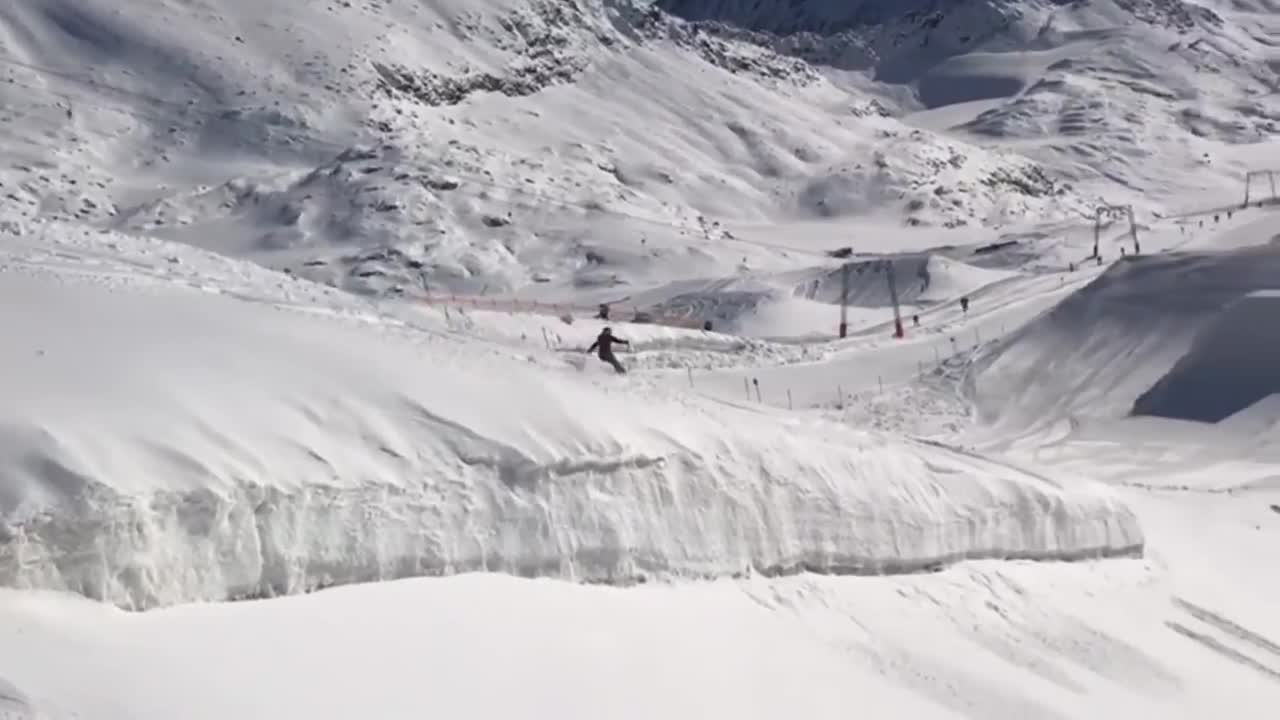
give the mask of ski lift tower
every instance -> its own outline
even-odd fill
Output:
[[[1254,178],[1261,179],[1262,176],[1266,176],[1269,182],[1272,202],[1277,201],[1277,193],[1275,175],[1279,170],[1259,170],[1246,172],[1244,201],[1242,207],[1249,208],[1251,185]]]
[[[1103,218],[1127,217],[1130,229],[1130,236],[1133,243],[1135,255],[1140,254],[1140,247],[1132,205],[1102,205],[1095,210],[1095,218],[1094,239],[1092,259],[1100,257],[1100,237]]]
[[[838,334],[839,338],[845,338],[847,335],[848,324],[847,319],[848,296],[850,288],[850,280],[851,264],[847,262],[842,265],[841,272],[841,303],[840,320]]]
[[[894,268],[894,264],[892,260],[886,260],[883,264],[886,274],[887,282],[894,313],[894,337],[899,339],[903,338],[905,334],[900,309],[899,301],[896,286],[896,281]]]

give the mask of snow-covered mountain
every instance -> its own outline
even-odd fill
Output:
[[[920,228],[918,246],[971,243],[993,229],[1089,216],[1096,202],[1135,202],[1146,212],[1176,212],[1188,190],[1233,190],[1245,160],[1229,146],[1257,140],[1275,128],[1273,31],[1262,4],[1222,11],[1183,2],[978,0],[956,3],[606,2],[356,3],[216,3],[198,10],[180,2],[20,1],[0,10],[0,143],[15,159],[0,172],[9,216],[55,215],[241,255],[359,291],[511,292],[553,298],[589,286],[610,301],[678,279],[793,270],[814,263],[779,248],[828,250],[850,242],[831,238],[841,223]]]
[[[1011,147],[1081,184],[1104,180],[1120,185],[1109,192],[1141,196],[1167,205],[1200,181],[1177,175],[1191,169],[1216,176],[1223,159],[1218,146],[1257,142],[1273,134],[1279,117],[1275,4],[1176,0],[1093,0],[1085,3],[1048,0],[991,0],[833,3],[816,0],[791,3],[671,0],[658,4],[723,37],[741,38],[832,70],[857,70],[873,79],[903,113],[922,108],[930,111],[917,116],[931,124],[960,130],[983,147]]]
[[[11,0],[0,5],[0,416],[0,719],[522,717],[1263,718],[1280,702],[1274,549],[1280,534],[1277,344],[1269,327],[1280,264],[1275,128],[1280,6],[1272,0],[849,0]],[[587,353],[606,324],[622,337],[622,375]]]
[[[909,12],[876,29],[897,38],[903,22],[923,23],[920,38],[953,38],[955,48],[935,40],[893,40],[918,68],[891,70],[896,61],[863,35],[784,37],[768,44],[676,16],[735,16],[736,5],[672,6],[673,16],[649,5],[602,1],[469,3],[217,4],[199,11],[175,2],[58,2],[16,2],[3,10],[3,142],[17,160],[3,171],[8,213],[28,218],[51,213],[242,255],[355,289],[552,292],[594,284],[612,298],[680,276],[731,275],[744,262],[761,270],[794,268],[799,261],[779,254],[812,221],[918,225],[933,238],[944,228],[983,228],[1086,216],[1110,180],[1097,167],[1106,157],[1135,158],[1152,151],[1143,135],[1097,122],[1091,88],[1072,89],[1072,57],[1111,57],[1097,48],[1131,49],[1119,73],[1155,66],[1147,51],[1184,56],[1163,46],[1168,30],[1152,26],[1110,40],[1065,8],[1046,21],[1051,5],[964,2],[935,27]],[[972,137],[941,135],[909,117],[909,110],[979,99],[1007,101],[970,121]],[[849,42],[870,42],[876,63],[845,63],[873,71],[856,82],[787,44],[814,40],[845,58]],[[1025,126],[1054,119],[1071,146],[1025,147],[1037,133]],[[1120,100],[1134,123],[1158,124],[1136,102],[1150,97],[1137,88]],[[637,256],[623,268],[593,261],[606,248]],[[1188,165],[1200,161],[1189,131],[1177,127],[1182,157]],[[1025,19],[996,31],[989,16],[1018,10]],[[1124,181],[1132,191],[1150,189],[1137,175],[1165,173],[1163,162]],[[942,64],[922,61],[918,43],[951,60]],[[987,28],[987,39],[961,41],[970,25]],[[959,230],[946,241],[968,243],[974,235]]]

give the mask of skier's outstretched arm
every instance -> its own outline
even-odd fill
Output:
[[[596,350],[599,344],[598,338],[585,352],[590,353]]]

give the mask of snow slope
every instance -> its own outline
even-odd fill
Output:
[[[3,257],[3,319],[7,376],[3,422],[4,510],[0,573],[5,585],[68,589],[136,609],[191,600],[284,594],[342,582],[484,570],[623,583],[655,576],[721,576],[747,572],[897,573],[971,557],[1073,558],[1138,552],[1142,535],[1125,508],[1108,497],[953,451],[805,419],[774,417],[606,376],[594,363],[586,375],[550,354],[482,342],[376,315],[362,318],[277,305],[272,285],[248,300],[219,291],[223,280],[273,274],[175,246],[114,236],[75,236],[56,226],[39,239],[13,237]],[[95,254],[108,239],[151,265],[149,277]]]
[[[1166,375],[1135,401],[1133,414],[1216,422],[1247,409],[1280,391],[1280,347],[1277,343],[1277,302],[1280,291],[1259,291],[1250,293],[1226,308],[1197,335],[1190,348]]]
[[[1007,429],[1037,430],[1063,421],[1121,417],[1191,349],[1196,332],[1218,321],[1228,306],[1255,291],[1280,288],[1280,254],[1274,246],[1255,246],[1219,252],[1181,252],[1125,259],[1040,318],[984,354],[970,373],[969,389],[983,420]]]
[[[544,0],[300,3],[277,0],[13,0],[0,11],[0,318],[0,718],[649,716],[991,718],[1269,717],[1280,698],[1274,552],[1280,537],[1280,428],[1274,395],[1214,424],[1130,414],[1136,402],[1178,409],[1189,379],[1224,386],[1223,351],[1247,356],[1233,315],[1278,289],[1272,210],[1240,207],[1242,172],[1280,166],[1276,4],[1271,0],[662,1]],[[613,302],[630,374],[620,377],[582,352],[604,323],[544,309]],[[1107,225],[1099,263],[1089,260],[1098,203],[1133,203],[1146,256],[1114,262],[1129,229]],[[840,250],[856,265],[850,336],[837,341]],[[880,263],[888,260],[914,323],[896,340]],[[716,322],[715,333],[626,322],[633,309]],[[496,311],[537,300],[548,315]]]
[[[855,218],[889,228],[920,226],[908,244],[936,244],[937,229],[1081,216],[1093,201],[1013,151],[986,150],[885,117],[871,94],[834,83],[801,61],[692,27],[643,3],[504,1],[320,4],[223,0],[198,8],[162,0],[132,0],[125,11],[109,0],[19,0],[0,10],[1,145],[16,158],[0,177],[10,213],[23,217],[50,215],[196,244],[362,292],[416,291],[420,286],[466,293],[521,291],[566,299],[592,289],[617,297],[679,279],[734,276],[742,265],[777,272],[812,265],[812,259],[786,250],[785,235],[830,232],[834,223]],[[765,238],[746,237],[749,228],[762,228]]]
[[[1014,150],[1051,170],[1059,182],[1151,208],[1181,204],[1198,192],[1216,198],[1236,193],[1243,170],[1267,167],[1268,160],[1232,148],[1266,144],[1276,131],[1277,99],[1275,3],[1208,0],[1097,0],[1081,4],[1048,0],[970,0],[947,3],[929,0],[833,2],[829,0],[742,2],[738,0],[661,0],[659,4],[718,35],[749,41],[822,67],[835,83],[876,93],[894,114],[925,128],[955,130],[979,145]]]
[[[0,672],[22,697],[14,718],[203,718],[344,717],[599,717],[602,711],[620,718],[733,716],[764,719],[799,713],[813,718],[845,718],[854,713],[877,718],[1118,718],[1140,715],[1192,720],[1218,712],[1241,718],[1266,718],[1277,699],[1274,613],[1246,614],[1250,599],[1171,582],[1161,568],[1139,560],[1068,566],[994,562],[972,563],[936,574],[877,578],[808,577],[619,589],[481,575],[352,586],[304,596],[233,604],[185,606],[132,615],[69,596],[0,591]],[[1274,587],[1274,575],[1255,571],[1258,588]]]

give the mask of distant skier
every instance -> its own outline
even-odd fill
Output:
[[[967,315],[967,313],[969,306],[969,299],[966,297],[962,297],[960,300],[960,305],[963,313]]]
[[[624,374],[626,371],[614,354],[612,346],[616,343],[629,346],[629,342],[613,335],[610,327],[605,327],[593,343],[587,350],[587,354],[597,350],[599,359],[611,365],[617,373]]]

